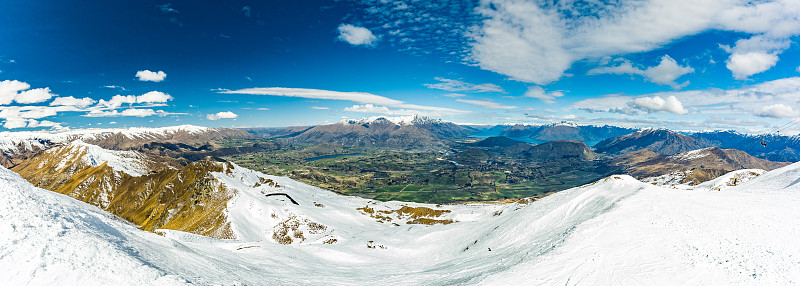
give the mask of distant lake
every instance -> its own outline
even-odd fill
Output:
[[[349,153],[347,154],[339,154],[320,156],[307,159],[305,160],[308,162],[310,162],[323,159],[328,159],[340,157],[345,156],[352,156],[367,155],[364,153]]]

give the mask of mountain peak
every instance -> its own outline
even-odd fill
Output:
[[[412,114],[414,115],[391,117],[387,116],[376,116],[363,118],[353,119],[345,119],[339,122],[342,124],[366,124],[377,123],[382,121],[386,121],[398,125],[416,125],[421,124],[440,123],[444,123],[445,121],[435,118],[423,116],[416,114]]]

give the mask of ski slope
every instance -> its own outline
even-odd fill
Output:
[[[800,285],[800,207],[800,164],[795,164],[740,181],[738,185],[713,189],[726,179],[687,189],[669,189],[640,182],[628,176],[612,176],[592,184],[559,192],[534,202],[505,204],[428,205],[396,202],[381,202],[343,196],[285,178],[265,175],[237,166],[213,175],[236,193],[228,204],[228,216],[238,240],[218,240],[171,230],[159,230],[161,236],[143,231],[96,208],[61,195],[35,188],[11,171],[0,169],[0,280],[15,285],[47,285],[58,281],[60,285],[286,285],[309,284],[321,285],[386,284],[421,285],[475,284],[496,285],[665,285]],[[436,218],[456,221],[445,225],[408,224],[409,218],[391,212],[389,221],[380,222],[357,207],[389,211],[404,206],[451,211]],[[296,239],[287,245],[278,244],[272,236],[287,222],[303,233],[304,240]],[[280,196],[264,196],[276,192],[286,193],[297,201],[299,206]],[[262,178],[272,179],[280,187],[256,184]]]

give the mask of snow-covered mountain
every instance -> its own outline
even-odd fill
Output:
[[[336,123],[314,126],[286,139],[294,142],[319,144],[324,143],[334,143],[348,146],[371,147],[380,147],[398,149],[424,150],[445,148],[448,142],[453,139],[462,138],[478,132],[474,129],[438,119],[421,116],[414,115],[401,117],[387,117],[381,116],[358,119],[347,119]]]
[[[198,146],[218,141],[223,141],[238,138],[255,138],[255,136],[243,130],[224,128],[212,128],[189,125],[155,128],[88,129],[74,130],[59,132],[0,132],[0,165],[10,167],[19,163],[41,151],[52,147],[66,144],[75,140],[79,140],[108,149],[119,150],[125,150],[138,149],[152,142],[163,143],[171,142],[186,145]]]
[[[468,284],[615,285],[626,284],[787,285],[800,283],[800,246],[791,237],[800,237],[800,184],[800,163],[767,172],[759,176],[740,177],[735,186],[720,187],[729,177],[722,177],[705,185],[681,189],[663,188],[638,181],[628,176],[612,176],[588,185],[559,192],[536,201],[527,199],[507,204],[467,204],[439,206],[396,202],[382,202],[343,196],[282,177],[269,176],[227,163],[212,163],[222,166],[209,172],[222,188],[215,191],[230,195],[222,211],[236,239],[220,240],[173,230],[156,230],[161,236],[144,231],[97,208],[59,194],[39,189],[2,167],[0,173],[0,279],[11,284],[25,284],[136,285],[220,284],[225,285],[303,284],[332,285],[373,284]],[[212,219],[200,216],[197,221]]]

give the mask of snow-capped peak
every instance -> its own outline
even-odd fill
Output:
[[[383,120],[388,121],[397,125],[411,125],[431,123],[443,123],[444,121],[440,119],[423,116],[416,114],[412,114],[414,115],[392,117],[386,116],[376,116],[364,118],[354,119],[345,119],[339,122],[342,124],[365,124],[374,123]]]

